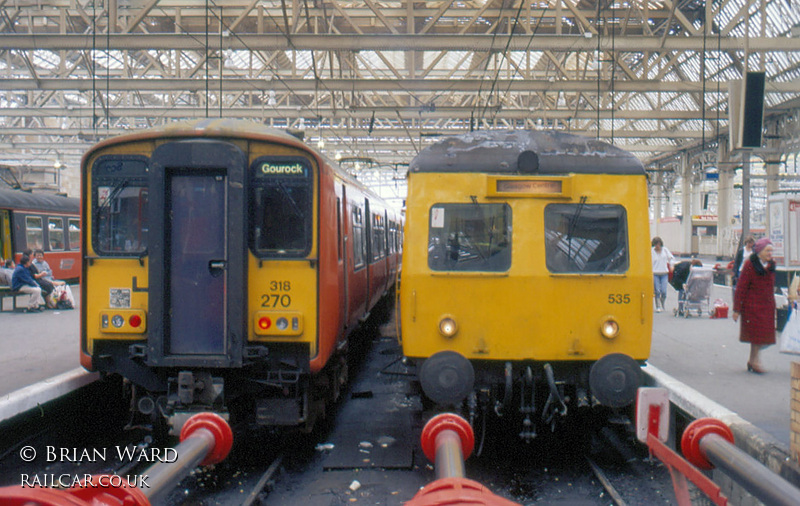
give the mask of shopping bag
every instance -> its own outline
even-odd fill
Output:
[[[780,341],[780,353],[795,354],[800,355],[800,312],[797,308],[793,308],[781,334]]]

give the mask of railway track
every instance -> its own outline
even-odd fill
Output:
[[[395,325],[391,321],[370,336],[373,345],[365,353],[365,360],[356,368],[344,402],[314,434],[277,436],[249,431],[237,436],[230,458],[216,465],[191,472],[164,500],[167,505],[317,505],[360,504],[400,505],[411,499],[418,490],[436,479],[434,469],[424,456],[419,443],[421,429],[428,416],[411,385],[393,333]],[[669,474],[662,464],[650,459],[645,448],[635,445],[624,426],[607,424],[572,433],[543,434],[530,444],[520,443],[515,434],[487,433],[483,454],[466,461],[466,478],[480,482],[498,495],[521,504],[675,504]],[[21,437],[0,451],[0,485],[18,485],[22,475],[35,476],[113,473],[123,476],[142,476],[153,459],[118,459],[117,448],[126,448],[138,455],[164,454],[165,446],[140,430],[124,430],[124,420],[101,420],[97,414],[116,410],[83,408],[67,410],[73,419],[64,425],[64,414],[52,413],[53,418],[30,434],[19,427],[7,428]],[[46,448],[68,448],[76,458],[47,460]],[[24,447],[37,448],[40,457],[23,463],[21,453]],[[88,406],[104,405],[100,399],[86,401]],[[105,450],[104,458],[90,458]],[[101,390],[96,395],[109,395]]]

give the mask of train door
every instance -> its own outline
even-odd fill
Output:
[[[349,269],[347,249],[348,238],[347,231],[348,216],[347,194],[346,187],[343,183],[341,186],[341,193],[337,201],[337,245],[339,264],[339,269],[342,274],[341,278],[342,282],[341,287],[342,287],[340,301],[340,314],[344,327],[347,327],[348,323],[349,295]]]
[[[226,267],[228,262],[226,242],[226,179],[224,173],[179,173],[168,174],[167,186],[169,218],[165,224],[167,232],[167,282],[169,297],[168,327],[170,331],[168,349],[170,354],[223,354],[225,350],[225,304],[224,295],[227,283]]]
[[[200,365],[221,367],[241,364],[241,347],[244,334],[244,267],[245,263],[244,204],[245,156],[238,148],[225,142],[213,141],[191,142],[172,142],[156,149],[152,159],[154,169],[151,173],[151,223],[161,225],[156,233],[159,239],[150,252],[150,290],[151,312],[161,332],[151,334],[151,347],[156,349],[151,361],[158,365],[193,366]]]
[[[369,198],[365,198],[364,228],[366,247],[366,255],[365,259],[366,263],[366,283],[367,291],[365,300],[367,305],[365,309],[365,314],[368,315],[372,305],[371,303],[373,294],[372,284],[373,280],[373,261],[372,228],[372,215],[370,209],[370,203]]]
[[[384,226],[385,224],[384,234],[387,269],[387,274],[386,291],[390,288],[394,281],[396,269],[396,259],[394,247],[394,222],[389,219],[388,210],[384,210]]]
[[[0,257],[4,259],[9,259],[13,257],[13,250],[11,242],[11,222],[8,210],[0,210]]]

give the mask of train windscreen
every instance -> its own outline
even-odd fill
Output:
[[[502,272],[510,269],[511,259],[511,208],[506,204],[469,204],[437,203],[430,209],[428,256],[429,268],[436,271],[473,271]]]
[[[307,256],[311,249],[312,238],[313,172],[306,159],[297,157],[262,157],[257,159],[253,165],[251,187],[252,197],[250,201],[251,235],[251,249],[259,258],[301,258]]]
[[[545,207],[545,242],[546,264],[549,271],[555,273],[625,273],[629,267],[626,211],[622,206],[609,204],[589,205],[582,202],[575,204],[551,204]]]
[[[92,185],[93,247],[98,254],[115,255],[143,255],[147,248],[147,209],[148,199],[147,176],[148,167],[146,160],[135,157],[109,157],[101,157],[93,166],[92,175]]]

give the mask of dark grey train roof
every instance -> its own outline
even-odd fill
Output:
[[[31,193],[26,191],[0,188],[0,209],[20,209],[47,212],[54,212],[72,214],[78,214],[80,209],[80,203],[79,199],[50,194],[40,193]]]
[[[558,132],[525,130],[521,131],[477,131],[447,138],[422,150],[412,161],[409,168],[409,172],[479,172],[505,174],[553,175],[570,173],[644,175],[643,164],[630,153],[605,142],[590,138]]]

